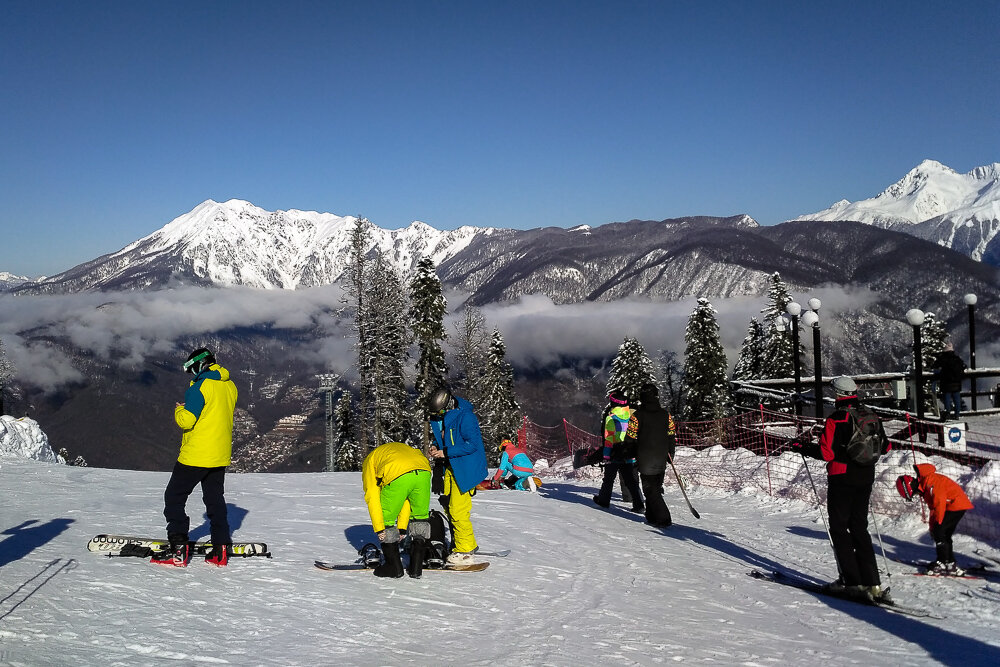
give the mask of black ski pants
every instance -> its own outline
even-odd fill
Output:
[[[185,465],[177,461],[164,493],[164,515],[167,521],[167,537],[187,541],[191,521],[185,511],[186,502],[196,486],[200,483],[202,488],[202,495],[211,528],[211,540],[213,544],[231,544],[231,537],[224,494],[224,487],[226,467],[205,468]]]
[[[647,523],[654,526],[663,527],[671,525],[672,521],[670,512],[663,498],[663,485],[665,473],[661,472],[657,474],[639,474],[646,507],[645,514]]]
[[[835,555],[844,584],[869,586],[881,584],[872,540],[868,530],[869,505],[872,488],[871,484],[852,485],[830,481],[828,488],[827,506],[829,517],[829,527]]]
[[[935,542],[937,561],[943,563],[950,563],[954,562],[954,558],[952,537],[960,520],[965,515],[965,510],[958,511],[946,511],[942,522],[938,525],[933,527],[930,532]]]
[[[621,480],[631,493],[631,501],[635,510],[640,511],[644,508],[641,492],[633,470],[634,463],[612,459],[604,465],[604,475],[601,488],[597,497],[601,504],[606,505],[610,503],[612,493],[615,481],[619,471],[623,472]]]

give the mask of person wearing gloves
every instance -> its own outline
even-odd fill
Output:
[[[471,518],[472,498],[478,486],[489,474],[486,455],[478,420],[471,405],[467,400],[454,396],[446,386],[440,386],[430,396],[428,402],[434,444],[429,445],[428,454],[443,465],[444,471],[438,488],[432,490],[441,494],[440,501],[444,507],[451,527],[453,548],[447,559],[448,565],[469,565],[475,562],[473,555],[478,549]]]
[[[936,472],[936,467],[928,462],[915,465],[917,476],[901,475],[896,479],[896,487],[901,496],[910,502],[916,494],[922,496],[930,511],[929,523],[930,533],[935,542],[936,560],[927,565],[927,572],[955,575],[965,574],[957,565],[954,558],[952,538],[958,524],[967,510],[972,510],[974,506],[960,486],[947,476]]]
[[[887,592],[882,590],[872,539],[868,531],[870,500],[875,478],[875,464],[877,457],[891,449],[880,420],[874,413],[860,403],[855,382],[849,376],[840,376],[833,379],[832,384],[835,394],[835,409],[826,420],[818,444],[807,444],[793,440],[793,446],[800,447],[803,454],[827,461],[828,483],[827,504],[830,536],[840,575],[838,580],[827,586],[832,593],[888,601]],[[873,461],[862,462],[853,454],[857,425],[870,418],[880,450]]]
[[[608,396],[613,406],[605,420],[604,429],[604,446],[603,450],[604,472],[601,489],[593,498],[593,502],[603,508],[609,507],[615,480],[621,469],[624,473],[620,478],[629,490],[632,500],[632,510],[636,512],[645,512],[645,507],[633,468],[635,458],[632,445],[625,442],[625,436],[632,412],[627,397],[621,391],[614,391]]]
[[[224,490],[226,469],[231,460],[234,413],[238,392],[228,370],[218,364],[212,350],[200,347],[190,353],[183,365],[184,371],[194,376],[185,394],[184,403],[176,403],[174,417],[182,432],[180,452],[164,493],[164,515],[167,522],[168,548],[152,557],[152,562],[163,565],[186,567],[192,554],[188,536],[190,521],[185,510],[186,503],[195,486],[200,484],[211,528],[212,550],[206,555],[206,562],[220,567],[227,565],[231,541]]]
[[[504,439],[500,446],[502,452],[499,466],[494,476],[493,480],[500,481],[511,489],[536,491],[533,464],[525,450],[518,447],[509,439]]]
[[[408,575],[415,578],[421,577],[425,551],[430,537],[429,506],[431,490],[431,466],[421,451],[399,442],[390,442],[377,447],[365,457],[362,466],[362,478],[364,495],[373,527],[382,549],[384,562],[374,569],[374,576],[396,578],[404,575],[400,549],[400,524],[409,519],[410,549]]]

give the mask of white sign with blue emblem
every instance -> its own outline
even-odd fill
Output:
[[[962,451],[966,451],[966,434],[964,421],[943,424],[944,434],[944,446],[946,450]]]

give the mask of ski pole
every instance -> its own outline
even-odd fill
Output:
[[[694,517],[700,519],[700,515],[693,506],[686,492],[684,483],[675,466],[671,456],[668,451],[667,458],[674,473],[683,496],[690,510]]]
[[[886,573],[887,583],[891,584],[891,572],[889,568],[888,561],[886,553],[873,508],[872,508],[869,502],[869,507],[873,525],[879,542],[883,557]]]
[[[836,548],[833,542],[829,526],[823,513],[820,500],[817,489],[809,468],[805,455],[800,451],[801,456],[816,499],[818,511],[823,522],[833,551],[838,571],[838,575],[843,581],[843,573],[837,555]]]

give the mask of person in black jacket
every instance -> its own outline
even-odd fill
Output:
[[[867,464],[859,464],[848,453],[848,445],[855,431],[855,412],[862,407],[857,395],[857,384],[848,376],[839,376],[832,381],[836,396],[835,411],[827,418],[818,444],[800,444],[803,454],[827,461],[828,486],[827,501],[830,535],[840,575],[839,581],[827,585],[831,592],[852,596],[889,601],[882,589],[872,540],[868,530],[869,503],[875,478],[875,460]],[[881,440],[881,453],[887,452],[891,447],[879,420],[878,433]]]
[[[942,416],[942,422],[948,418],[949,413],[953,411],[955,420],[960,419],[961,395],[961,390],[966,364],[955,352],[951,343],[946,343],[944,349],[937,357],[933,366],[935,378],[938,382],[944,409]]]
[[[642,491],[645,498],[645,515],[647,524],[657,527],[669,527],[672,522],[670,512],[663,498],[663,484],[668,457],[672,460],[676,444],[675,426],[672,416],[660,405],[657,386],[648,383],[640,389],[640,407],[632,413],[626,435],[626,443],[634,445]]]

